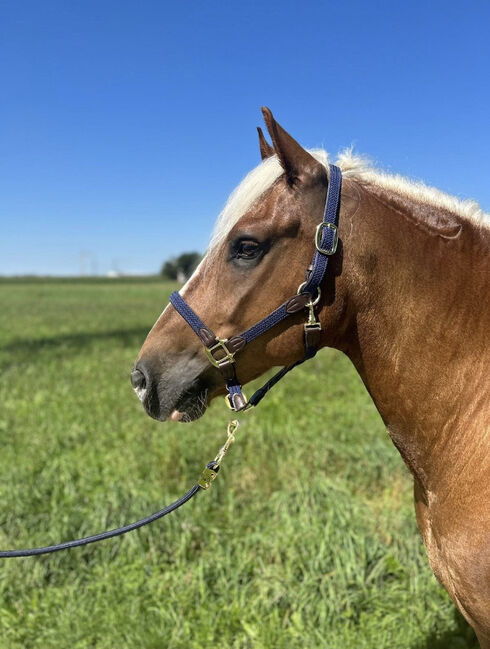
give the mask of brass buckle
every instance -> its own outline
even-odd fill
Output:
[[[338,229],[336,225],[329,222],[320,222],[316,228],[315,243],[316,248],[319,253],[329,256],[333,255],[336,251],[338,243]],[[333,240],[332,244],[330,248],[323,248],[321,247],[323,231],[324,228],[327,228],[333,231]]]
[[[205,347],[205,352],[210,363],[214,366],[218,368],[225,362],[235,363],[234,358],[235,353],[229,351],[229,350],[226,346],[226,342],[228,342],[228,339],[223,339],[217,338],[217,343],[210,347]],[[222,349],[226,356],[218,360],[213,355],[213,351],[218,349]]]

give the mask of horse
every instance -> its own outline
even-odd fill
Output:
[[[490,312],[488,300],[490,218],[476,203],[457,199],[425,184],[382,172],[348,150],[340,154],[336,164],[342,171],[337,245],[317,296],[318,347],[335,347],[350,358],[374,402],[392,440],[413,476],[416,518],[432,570],[477,635],[482,649],[490,649],[490,499],[489,352]],[[306,150],[276,121],[268,107],[262,110],[272,145],[258,128],[262,162],[248,174],[230,196],[217,221],[207,253],[180,293],[196,314],[225,340],[263,317],[304,281],[304,270],[315,248],[315,229],[321,221],[332,173],[325,150]],[[133,385],[148,414],[159,421],[192,421],[202,416],[211,400],[225,392],[222,374],[176,309],[169,304],[157,320],[143,344],[132,374]],[[279,365],[291,366],[304,359],[303,313],[300,309],[273,326],[239,352],[234,366],[241,383],[246,383]]]

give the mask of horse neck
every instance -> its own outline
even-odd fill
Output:
[[[488,281],[488,250],[490,231],[439,208],[423,206],[401,196],[390,196],[378,188],[359,185],[360,203],[357,212],[344,225],[344,270],[347,276],[349,300],[353,314],[351,330],[345,341],[344,350],[350,357],[372,396],[394,442],[409,467],[422,485],[432,489],[441,478],[440,465],[448,462],[456,470],[463,470],[461,448],[482,448],[483,418],[488,398],[488,353],[485,345],[490,325],[485,285]],[[482,461],[489,463],[488,447],[480,452]]]

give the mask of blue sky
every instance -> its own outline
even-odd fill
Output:
[[[260,105],[269,105],[278,119],[305,147],[322,146],[332,152],[352,144],[384,168],[422,179],[460,197],[474,197],[490,211],[489,155],[490,57],[490,6],[489,2],[277,2],[186,2],[105,0],[28,2],[4,0],[0,6],[0,226],[0,274],[77,274],[83,269],[103,274],[113,267],[126,272],[156,272],[167,257],[185,250],[204,250],[215,218],[233,187],[259,160],[255,126],[261,124]]]

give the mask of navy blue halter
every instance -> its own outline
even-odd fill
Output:
[[[329,165],[330,173],[328,189],[323,220],[317,227],[315,238],[315,251],[311,265],[308,269],[306,281],[298,288],[297,294],[290,298],[267,316],[239,335],[226,339],[221,339],[212,332],[185,301],[178,292],[173,292],[170,297],[170,302],[193,330],[205,346],[205,350],[210,362],[221,371],[228,390],[227,401],[232,410],[240,411],[257,405],[269,390],[286,374],[296,366],[313,357],[318,349],[321,327],[315,316],[314,308],[320,299],[321,285],[327,269],[329,257],[333,255],[337,249],[338,237],[337,227],[342,179],[341,169],[334,165]],[[261,388],[257,390],[248,402],[244,396],[236,372],[235,355],[251,342],[289,316],[306,308],[309,310],[308,320],[304,327],[305,354],[302,359],[291,365],[284,367]]]

